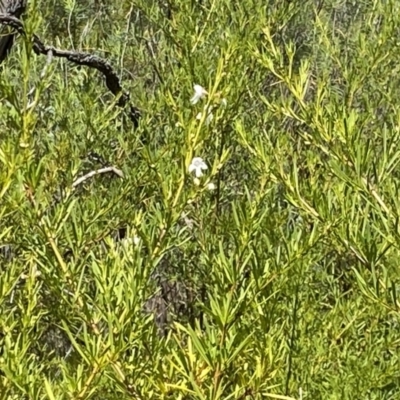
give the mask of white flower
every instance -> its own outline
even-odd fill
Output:
[[[213,119],[213,113],[211,111],[211,106],[209,110],[205,106],[205,111],[208,111],[207,114],[206,120],[205,123],[207,127]],[[203,115],[201,112],[197,114],[196,118],[197,120],[201,120]]]
[[[207,189],[210,191],[212,191],[216,189],[216,185],[215,184],[211,182],[211,184],[210,182],[207,186]]]
[[[196,178],[198,178],[202,176],[203,174],[202,170],[207,170],[208,168],[203,159],[199,157],[194,157],[192,160],[191,164],[190,164],[188,169],[189,171],[189,173],[195,172]]]
[[[190,100],[191,104],[197,104],[199,100],[203,98],[204,96],[208,94],[206,90],[201,86],[197,84],[194,85],[194,90],[195,92],[193,96]]]
[[[127,249],[132,245],[134,245],[136,248],[140,243],[140,237],[136,235],[129,237],[122,239],[121,244]]]

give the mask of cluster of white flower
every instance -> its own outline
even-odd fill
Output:
[[[194,173],[195,175],[194,182],[197,187],[200,183],[200,182],[199,178],[203,176],[203,171],[207,170],[209,168],[208,167],[204,160],[200,157],[194,157],[191,162],[188,169],[189,173]],[[207,189],[211,191],[216,189],[216,187],[214,183],[211,182],[207,184]]]
[[[134,235],[134,236],[122,239],[121,243],[122,243],[123,246],[128,247],[133,244],[136,248],[140,243],[140,237],[136,235]]]
[[[204,110],[207,114],[206,120],[205,122],[207,126],[208,126],[213,119],[213,113],[211,111],[212,107],[209,107],[209,109],[206,105],[204,108]],[[197,120],[201,120],[203,115],[201,111],[200,113],[197,114],[196,118]]]
[[[191,104],[197,104],[201,99],[205,97],[208,93],[201,85],[195,84],[194,87],[194,94],[192,98],[190,100]],[[205,122],[207,126],[210,124],[214,117],[213,113],[212,112],[213,106],[209,105],[211,106],[206,106],[204,107],[204,111],[197,114],[196,118],[197,120],[201,120],[203,116],[203,112],[206,114],[206,118]],[[221,105],[225,107],[227,106],[227,102],[226,98],[222,98],[221,103]]]
[[[197,185],[201,184],[199,178],[203,176],[203,171],[207,170],[208,167],[204,160],[200,157],[194,157],[191,162],[188,169],[189,173],[195,173],[194,183]],[[194,94],[190,100],[191,104],[195,105],[203,98],[209,94],[202,85],[194,84]],[[207,116],[205,122],[208,126],[213,119],[212,106],[206,107],[205,105],[204,110]],[[214,183],[207,183],[207,190],[213,190],[216,188]],[[197,120],[201,120],[203,117],[203,113],[199,112],[196,117]],[[223,106],[227,106],[227,100],[224,98],[220,101]]]

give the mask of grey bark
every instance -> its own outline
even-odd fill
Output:
[[[22,15],[26,7],[26,0],[0,0],[0,14],[4,14],[18,18]],[[0,65],[8,55],[13,44],[15,35],[14,33],[10,33],[10,28],[6,26],[0,26]]]

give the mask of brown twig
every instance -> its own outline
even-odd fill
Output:
[[[35,53],[39,55],[42,54],[47,56],[50,52],[54,58],[55,57],[65,58],[69,61],[79,65],[83,65],[96,69],[104,75],[107,88],[116,96],[120,96],[117,103],[119,107],[123,108],[128,105],[129,109],[129,116],[135,127],[137,128],[141,114],[138,108],[130,104],[130,96],[128,92],[123,92],[119,78],[113,68],[107,60],[89,53],[74,51],[59,49],[52,46],[46,46],[36,34],[32,35],[33,43],[33,49]],[[0,24],[11,26],[13,28],[22,35],[25,35],[24,27],[21,21],[14,17],[0,13]]]

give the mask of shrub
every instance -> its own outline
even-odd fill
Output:
[[[395,2],[275,1],[245,0],[238,2],[219,0],[150,2],[145,0],[104,2],[32,2],[24,19],[25,38],[20,37],[0,71],[0,372],[0,399],[396,399],[399,382],[399,211],[398,165],[400,157],[398,52],[399,5]],[[137,129],[105,88],[101,74],[59,58],[38,56],[31,51],[33,32],[49,45],[97,54],[110,62],[142,115]],[[205,90],[194,98],[194,84]]]

